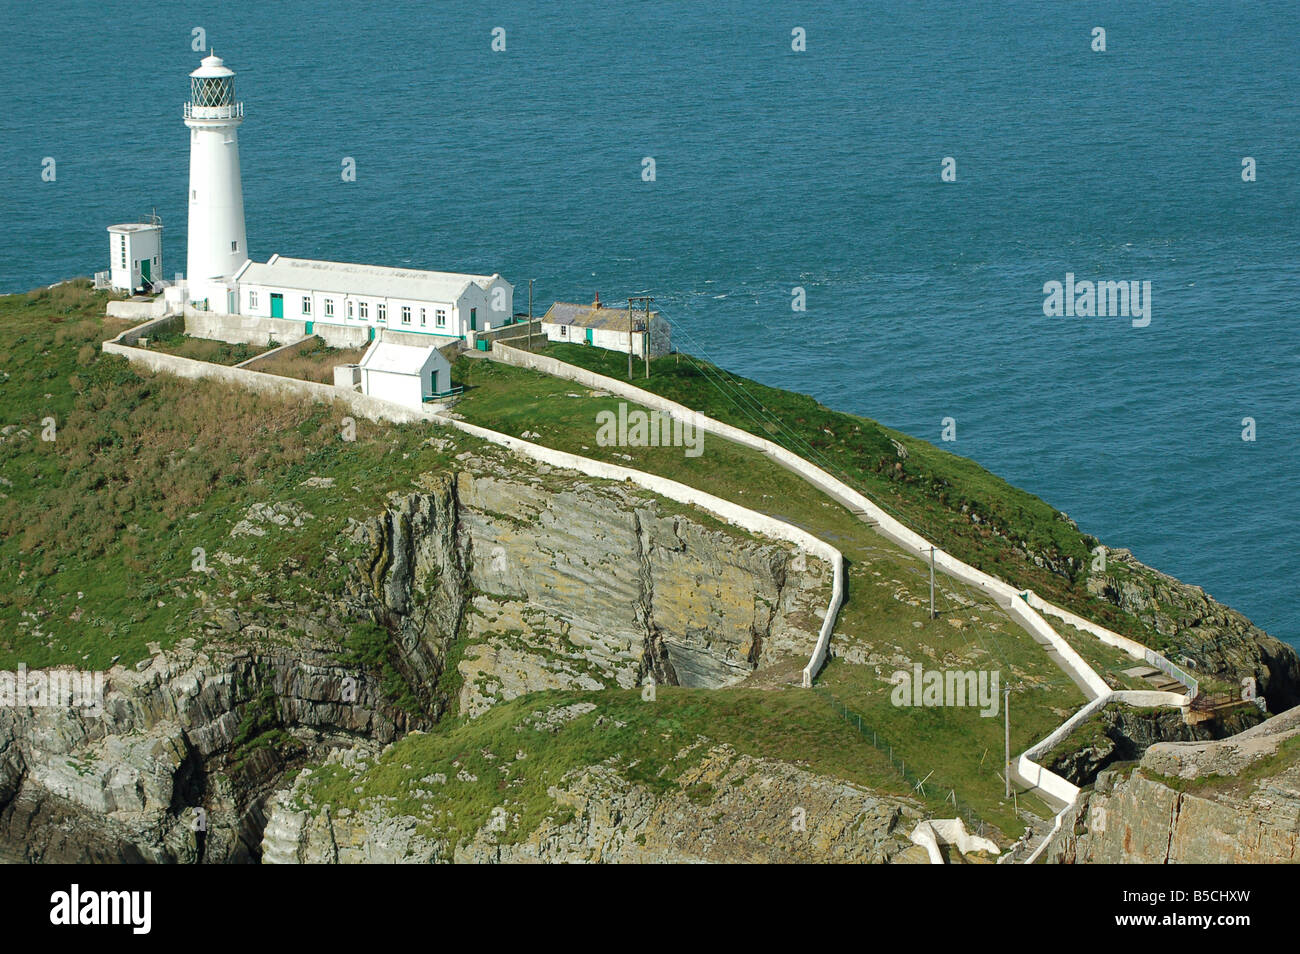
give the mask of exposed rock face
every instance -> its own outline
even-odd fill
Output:
[[[139,672],[117,668],[108,675],[105,713],[95,718],[70,708],[0,708],[0,855],[23,861],[256,861],[262,840],[265,800],[288,772],[342,750],[358,758],[443,715],[456,699],[448,672],[456,645],[463,645],[461,705],[478,713],[493,702],[542,688],[632,686],[651,675],[660,683],[711,686],[731,684],[770,661],[811,652],[828,592],[828,568],[779,545],[663,512],[656,499],[618,487],[540,479],[499,465],[493,476],[426,475],[419,491],[391,497],[383,514],[350,527],[351,545],[362,554],[342,595],[321,594],[320,606],[268,605],[250,613],[213,609],[203,652],[189,639]],[[349,658],[338,644],[355,620],[369,620],[388,629],[387,659],[417,696],[423,716],[402,712],[385,693],[384,673]],[[241,521],[246,533],[301,516],[270,505]]]
[[[569,772],[551,791],[561,820],[550,818],[523,838],[506,843],[487,825],[465,846],[420,836],[415,818],[390,814],[380,807],[348,814],[292,807],[299,786],[272,799],[263,861],[285,863],[404,862],[408,863],[619,862],[805,862],[878,863],[896,861],[926,863],[926,854],[910,843],[907,836],[923,813],[909,800],[876,795],[855,785],[817,775],[787,763],[739,755],[727,745],[712,746],[698,764],[678,779],[676,789],[662,795],[627,780],[614,765],[600,764]]]
[[[1088,578],[1088,592],[1107,600],[1151,626],[1157,632],[1171,638],[1176,648],[1168,654],[1175,661],[1185,655],[1197,670],[1236,684],[1244,677],[1253,677],[1261,694],[1267,698],[1270,710],[1279,713],[1300,704],[1300,657],[1291,647],[1268,635],[1238,612],[1214,600],[1200,587],[1184,583],[1141,563],[1126,549],[1108,551],[1108,561],[1120,570]]]
[[[477,715],[496,702],[541,689],[631,687],[650,678],[660,684],[711,688],[735,684],[760,667],[793,656],[807,658],[815,644],[829,590],[829,567],[784,545],[710,527],[686,517],[664,512],[656,499],[620,487],[583,483],[556,492],[517,477],[462,474],[428,478],[425,491],[391,499],[387,513],[362,525],[358,532],[367,550],[360,582],[350,591],[356,610],[393,630],[412,685],[437,685],[456,635],[462,634],[460,708]],[[434,699],[432,715],[441,715],[450,701]]]
[[[435,721],[445,712],[450,701],[440,682],[451,645],[459,633],[468,595],[466,574],[457,543],[457,512],[453,477],[446,475],[423,475],[428,492],[391,496],[385,512],[354,527],[353,536],[364,548],[344,601],[351,615],[372,620],[388,628],[405,681],[416,689],[426,710]]]
[[[1105,771],[1098,777],[1096,789],[1085,797],[1072,820],[1047,848],[1046,860],[1083,863],[1275,863],[1296,861],[1300,835],[1300,711],[1298,707],[1229,739],[1200,743],[1162,743],[1151,746],[1131,775]]]
[[[334,746],[389,742],[406,728],[403,715],[386,707],[375,682],[327,655],[304,648],[292,654],[207,655],[182,646],[177,652],[158,656],[141,672],[116,668],[107,675],[103,715],[91,716],[72,708],[0,708],[0,842],[13,860],[45,862],[150,862],[239,861],[256,857],[260,842],[263,801],[281,772],[307,758],[323,758]],[[345,677],[356,678],[354,702],[343,702]],[[279,729],[278,746],[265,745],[267,732]]]
[[[1200,741],[1228,737],[1264,720],[1264,714],[1254,705],[1236,707],[1218,718],[1194,724],[1187,724],[1180,710],[1173,708],[1135,708],[1120,704],[1106,705],[1086,724],[1045,755],[1043,765],[1079,786],[1091,784],[1101,770],[1116,762],[1137,760],[1155,743],[1173,741]],[[1087,731],[1087,744],[1075,744],[1075,735]]]

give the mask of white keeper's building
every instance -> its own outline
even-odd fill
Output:
[[[239,293],[239,313],[248,316],[303,321],[306,334],[311,334],[315,325],[328,324],[416,333],[449,339],[464,338],[468,332],[484,332],[510,323],[513,315],[513,286],[496,273],[491,276],[408,269],[285,257],[277,254],[264,263],[249,260],[233,277]]]

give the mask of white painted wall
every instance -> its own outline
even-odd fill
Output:
[[[541,327],[548,340],[563,343],[586,344],[586,329],[580,326],[551,323],[542,323]],[[627,354],[629,349],[627,333],[604,329],[593,329],[591,346]],[[650,350],[652,358],[661,356],[670,352],[670,331],[667,322],[655,315],[651,321]],[[632,355],[644,358],[644,334],[635,331],[632,335]]]
[[[486,293],[473,282],[459,299],[452,301],[361,296],[302,287],[272,286],[240,281],[239,291],[240,311],[245,315],[270,318],[272,313],[271,296],[275,292],[284,296],[283,319],[364,328],[368,327],[445,337],[461,337],[468,331],[471,308],[477,308],[479,330],[484,328],[484,315],[488,314],[494,328],[505,322],[507,314],[492,316],[488,310]],[[402,322],[402,307],[410,308],[410,324]],[[386,307],[386,320],[379,320],[380,304]],[[437,320],[439,311],[445,312],[444,324],[439,327]],[[366,304],[367,318],[360,318],[362,303]],[[333,315],[326,314],[329,303],[333,304]],[[424,312],[424,324],[421,323],[421,308]],[[310,304],[304,309],[304,297]]]
[[[227,312],[227,282],[248,258],[238,148],[237,131],[241,118],[224,120],[188,119],[186,123],[190,128],[190,170],[187,243],[187,279],[190,302],[207,300],[209,310]]]
[[[371,396],[410,406],[419,406],[423,404],[423,397],[428,391],[426,382],[418,375],[373,370],[362,367],[361,371],[362,375],[362,392]]]
[[[163,279],[162,246],[162,227],[153,227],[119,232],[109,227],[110,261],[110,282],[114,289],[131,293],[143,287],[143,261],[148,261],[151,280],[156,283]]]

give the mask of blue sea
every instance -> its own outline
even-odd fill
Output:
[[[675,326],[676,343],[744,374],[940,443],[943,418],[955,418],[957,441],[943,445],[1050,501],[1104,541],[1206,590],[1281,638],[1300,644],[1299,338],[1300,234],[1300,5],[1293,2],[699,2],[612,3],[258,2],[127,4],[45,0],[36,16],[8,16],[0,53],[0,200],[8,252],[0,258],[0,291],[16,291],[109,267],[106,225],[158,211],[165,224],[164,272],[184,271],[188,141],[182,118],[195,27],[235,71],[247,112],[240,139],[250,251],[501,274],[516,283],[518,307],[533,276],[539,303],[652,294]],[[1151,320],[1044,316],[1044,283],[1081,279],[1151,282]],[[956,160],[956,182],[940,181],[942,158]],[[791,311],[794,287],[806,289],[807,312]],[[1258,181],[1243,182],[1242,157],[1255,159]],[[43,158],[56,159],[56,181],[41,181]],[[493,28],[505,28],[506,51],[491,51]],[[806,30],[806,52],[791,50],[793,28]],[[356,182],[341,179],[344,156],[356,160]],[[1091,49],[1095,26],[1106,29],[1106,52]],[[642,181],[643,158],[655,159],[655,182]],[[1256,421],[1256,441],[1241,439],[1245,417]]]

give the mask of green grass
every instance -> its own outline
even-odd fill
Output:
[[[261,611],[292,637],[284,608],[311,604],[341,588],[350,551],[339,535],[349,519],[375,514],[389,490],[411,490],[421,473],[455,468],[455,454],[481,445],[433,425],[378,425],[357,419],[355,441],[342,440],[340,409],[257,395],[211,382],[140,373],[122,358],[103,355],[97,344],[127,326],[101,317],[106,297],[81,284],[0,299],[0,426],[13,425],[0,451],[0,668],[76,663],[95,668],[147,658],[152,641],[166,647],[202,632],[201,623],[221,607]],[[455,374],[470,389],[457,409],[471,420],[514,434],[538,430],[540,442],[579,454],[656,472],[804,527],[843,550],[848,560],[849,599],[840,617],[824,683],[893,740],[912,770],[932,771],[934,792],[951,785],[989,821],[1014,834],[1021,824],[1001,798],[1000,719],[982,719],[972,710],[897,709],[890,703],[888,678],[899,659],[922,661],[928,668],[997,668],[1019,691],[1013,706],[1013,742],[1019,749],[1040,738],[1082,701],[1081,695],[1003,612],[948,580],[941,580],[939,620],[925,613],[926,569],[764,456],[706,435],[703,456],[691,459],[675,448],[600,448],[595,441],[595,411],[618,406],[569,383],[489,363],[461,361]],[[903,789],[886,759],[842,722],[820,695],[796,690],[674,690],[661,687],[657,707],[643,708],[638,693],[555,694],[521,699],[470,724],[455,723],[399,744],[432,765],[473,764],[476,752],[513,739],[512,716],[554,698],[591,699],[629,725],[602,735],[581,719],[554,750],[543,747],[518,784],[530,819],[549,809],[545,786],[569,767],[615,757],[646,784],[671,785],[681,763],[673,757],[699,734],[746,751],[789,760],[887,792]],[[253,503],[291,504],[310,515],[297,527],[266,527],[265,536],[230,536]],[[448,809],[462,835],[512,787],[491,786]],[[909,479],[876,475],[895,496],[939,522],[945,503],[925,497]],[[252,706],[249,725],[241,728],[241,753],[288,744]],[[338,648],[385,670],[386,657],[375,632],[352,632]],[[1043,541],[1069,546],[1049,508],[1014,497],[1044,529]],[[839,416],[831,423],[866,442],[879,436],[864,419]],[[830,412],[788,394],[812,430]],[[905,438],[915,460],[933,454],[956,474],[959,466]],[[204,549],[209,573],[192,569],[195,547]],[[45,418],[56,421],[55,441],[40,440]],[[385,688],[399,704],[405,695],[387,673]],[[334,478],[332,488],[303,485],[317,476]],[[380,773],[376,793],[399,784]],[[845,460],[868,458],[842,444]],[[700,385],[683,379],[681,399]],[[411,758],[424,774],[438,770]]]
[[[402,710],[414,715],[420,715],[422,710],[411,688],[397,668],[393,658],[394,650],[387,630],[375,624],[367,622],[356,624],[344,638],[341,657],[347,664],[379,673],[384,695]]]
[[[339,589],[345,560],[329,559],[349,518],[375,514],[388,490],[409,489],[420,472],[444,469],[458,450],[479,445],[433,424],[398,426],[355,421],[355,441],[343,440],[342,410],[256,394],[210,382],[139,373],[123,358],[102,354],[98,345],[127,325],[101,317],[106,297],[83,283],[0,299],[0,427],[11,427],[0,448],[0,668],[78,663],[93,669],[147,658],[151,641],[167,647],[187,636],[201,635],[200,623],[217,607],[256,608]],[[265,536],[230,537],[231,529],[255,502],[293,502],[314,515],[299,528],[269,528]],[[334,488],[304,487],[301,482],[317,474],[334,478]],[[207,574],[193,570],[194,548],[206,551]],[[451,439],[443,453],[424,444],[434,438]],[[53,441],[41,440],[47,417],[54,419]],[[238,563],[232,571],[217,556],[223,553]]]
[[[1070,646],[1113,688],[1119,690],[1152,690],[1154,686],[1142,678],[1125,674],[1125,670],[1146,665],[1144,661],[1137,660],[1120,650],[1102,642],[1090,634],[1081,631],[1053,617],[1048,617],[1049,621]]]
[[[327,804],[357,810],[380,805],[388,814],[415,817],[423,834],[463,844],[502,807],[521,818],[509,824],[500,841],[510,843],[534,830],[547,816],[558,818],[563,811],[547,792],[571,770],[608,761],[628,780],[661,794],[680,789],[679,776],[698,761],[710,744],[727,743],[743,754],[797,762],[814,772],[856,782],[883,794],[909,795],[902,783],[892,783],[884,757],[838,719],[828,719],[825,703],[817,694],[796,690],[706,690],[659,687],[654,701],[644,701],[639,690],[534,693],[496,706],[479,718],[444,725],[432,733],[406,736],[358,776],[335,764],[314,769],[299,809]],[[595,709],[569,722],[554,733],[524,726],[531,713],[579,703],[595,704]],[[703,789],[685,792],[693,801],[706,804],[713,794]],[[446,777],[446,784],[428,779],[438,773]],[[937,798],[931,808],[942,811]]]

